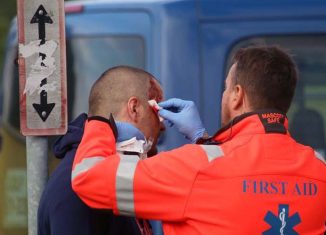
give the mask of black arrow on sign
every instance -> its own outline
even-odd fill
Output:
[[[47,103],[47,92],[44,90],[42,90],[40,94],[40,104],[38,104],[34,103],[33,106],[34,108],[37,112],[42,120],[45,122],[49,115],[53,109],[55,105],[55,103]]]
[[[49,17],[47,12],[43,6],[44,5],[40,5],[36,11],[33,17],[30,22],[32,24],[37,23],[38,25],[39,39],[41,40],[40,45],[45,44],[46,33],[45,28],[45,23],[53,24],[53,20]],[[33,103],[32,105],[39,115],[41,119],[45,122],[52,111],[55,105],[55,103],[47,103],[47,92],[43,89],[40,94],[40,104]],[[44,78],[41,82],[40,87],[41,87],[46,84],[47,84],[47,78]],[[40,53],[39,52],[39,56],[42,57],[42,61],[46,58],[46,54]],[[41,66],[47,66],[42,62],[41,62]]]
[[[41,39],[41,43],[39,44],[44,44],[45,42],[45,37],[46,33],[45,28],[45,23],[47,23],[52,24],[53,22],[51,18],[49,17],[47,12],[43,6],[44,5],[40,5],[36,11],[33,17],[30,22],[31,24],[36,23],[38,23],[39,39]]]

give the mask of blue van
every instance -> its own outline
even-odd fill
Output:
[[[101,1],[71,1],[66,3],[67,68],[68,98],[68,115],[70,120],[82,112],[87,112],[88,108],[87,95],[92,84],[104,70],[113,66],[124,64],[146,69],[158,78],[164,89],[166,98],[177,97],[195,101],[208,131],[211,135],[220,127],[220,108],[224,82],[232,54],[239,48],[251,45],[266,45],[275,44],[285,48],[293,55],[300,72],[300,79],[293,104],[288,114],[291,133],[299,142],[311,145],[325,156],[326,148],[325,132],[326,108],[326,2],[322,0],[195,0],[103,0]],[[2,82],[3,109],[1,130],[2,144],[0,155],[0,234],[11,235],[27,235],[26,153],[24,137],[19,134],[18,68],[14,62],[17,57],[17,27],[14,19],[8,36]],[[159,146],[161,150],[175,147],[188,142],[173,129],[168,129],[161,139]],[[54,168],[58,161],[50,157],[50,169]]]

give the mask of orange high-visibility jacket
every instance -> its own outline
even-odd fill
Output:
[[[287,130],[287,120],[284,114],[272,111],[244,114],[237,118],[228,126],[222,129],[211,139],[200,145],[190,144],[174,150],[161,153],[154,157],[142,160],[132,155],[117,154],[115,147],[115,138],[108,123],[98,120],[91,120],[86,124],[83,138],[76,155],[72,175],[72,187],[85,203],[94,208],[112,208],[115,213],[153,219],[162,220],[164,234],[189,235],[195,234],[214,235],[236,234],[291,235],[316,235],[324,233],[326,218],[326,165],[322,156],[309,147],[299,144],[292,139]]]

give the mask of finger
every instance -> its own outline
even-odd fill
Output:
[[[161,109],[158,111],[159,115],[160,116],[166,120],[172,121],[172,123],[175,117],[175,114],[172,112],[168,110],[164,109]]]
[[[164,124],[167,126],[171,127],[174,126],[174,122],[173,124],[172,122],[168,120],[164,120]]]
[[[176,98],[173,98],[169,99],[165,101],[159,103],[159,106],[163,108],[168,109],[172,107],[178,107],[182,108],[184,106],[184,102],[186,101]]]

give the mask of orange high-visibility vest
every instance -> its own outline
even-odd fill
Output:
[[[83,138],[76,155],[72,175],[72,187],[84,202],[93,208],[112,208],[115,214],[131,215],[144,218],[162,220],[165,234],[185,235],[200,234],[208,235],[245,234],[315,235],[324,234],[326,218],[326,165],[322,156],[309,147],[299,144],[292,139],[287,130],[287,120],[284,114],[272,111],[249,113],[236,118],[230,125],[220,130],[214,137],[200,145],[190,144],[171,151],[163,152],[151,158],[140,160],[132,155],[117,154],[115,147],[115,138],[108,123],[98,120],[91,120],[86,124]]]

